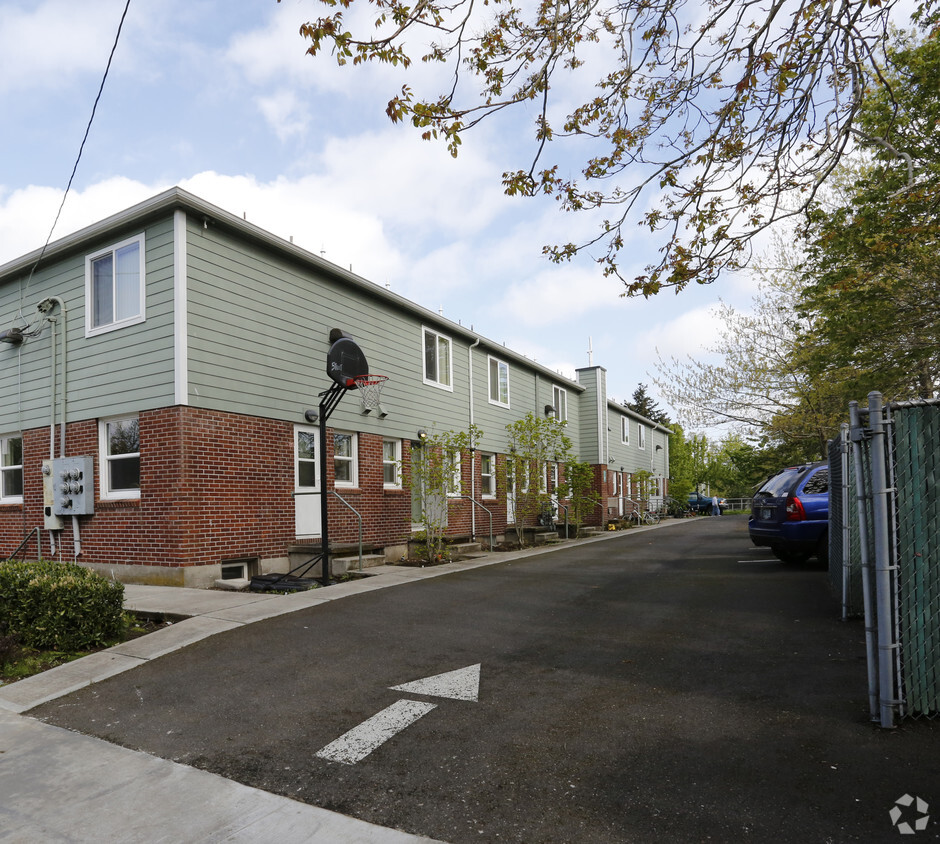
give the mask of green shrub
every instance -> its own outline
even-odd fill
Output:
[[[0,628],[19,636],[21,645],[32,648],[71,651],[88,649],[108,644],[121,636],[124,628],[122,584],[106,580],[95,573],[76,564],[50,561],[28,562],[7,561],[0,564]]]

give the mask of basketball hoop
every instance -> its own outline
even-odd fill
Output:
[[[377,408],[384,417],[380,403],[382,390],[388,380],[388,376],[368,374],[356,377],[352,379],[359,391],[363,413],[369,413]]]

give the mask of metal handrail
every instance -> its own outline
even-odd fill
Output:
[[[362,515],[345,499],[337,491],[333,490],[327,493],[334,496],[350,510],[351,510],[358,520],[358,550],[359,556],[358,571],[362,571],[363,543],[363,522]],[[291,496],[320,495],[321,491],[294,491]]]
[[[466,495],[453,496],[463,499],[465,499],[484,510],[487,514],[489,519],[489,550],[492,551],[494,546],[493,541],[493,519],[492,512],[481,503],[470,496]]]
[[[358,571],[362,572],[363,542],[363,522],[361,514],[345,499],[337,491],[333,490],[329,493],[334,496],[348,508],[349,508],[358,519],[359,527],[359,537],[358,550],[359,554]]]
[[[38,527],[34,527],[25,537],[13,553],[9,555],[8,560],[13,560],[26,547],[35,533],[37,541],[38,559],[42,559],[41,529]]]

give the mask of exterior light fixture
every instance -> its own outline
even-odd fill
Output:
[[[544,413],[547,418],[553,415],[557,415],[557,411],[555,407],[550,404],[546,404],[544,408]]]
[[[14,327],[7,330],[0,332],[0,342],[6,343],[12,345],[20,345],[24,339],[22,328]]]
[[[315,410],[309,409],[305,411],[304,416],[305,420],[310,424],[314,424],[318,421],[319,413]]]
[[[426,430],[422,428],[417,431],[417,437],[420,442],[424,442],[427,439],[428,435]]]

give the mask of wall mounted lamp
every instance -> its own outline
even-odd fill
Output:
[[[544,413],[547,418],[553,415],[557,415],[557,411],[555,407],[549,403],[544,406]]]
[[[304,417],[306,421],[310,424],[314,424],[318,421],[319,415],[318,411],[309,409],[304,412]]]
[[[427,432],[424,428],[417,430],[417,436],[418,440],[422,442],[426,440],[428,436]]]
[[[20,345],[24,340],[22,328],[14,327],[10,329],[0,332],[0,342],[6,343],[12,345]]]

